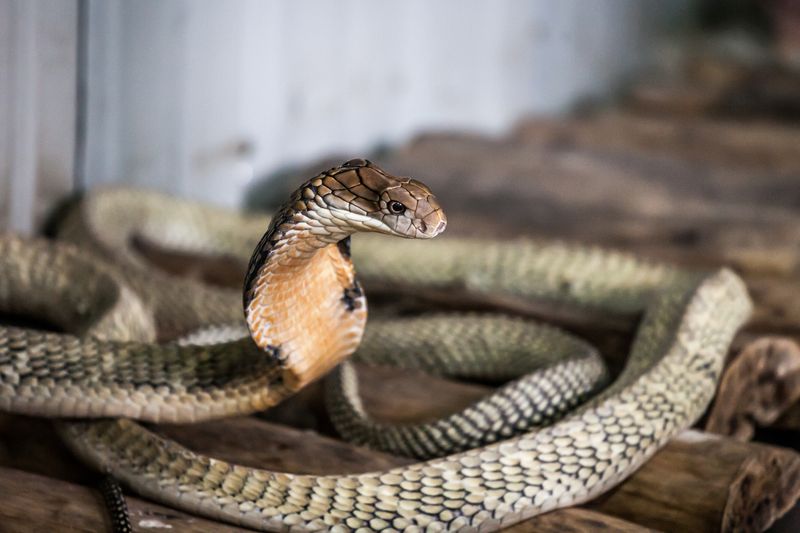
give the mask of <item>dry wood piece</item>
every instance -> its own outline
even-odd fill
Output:
[[[733,437],[740,440],[749,440],[754,434],[756,426],[769,426],[800,398],[800,347],[792,340],[780,337],[765,337],[754,341],[745,346],[728,366],[720,383],[716,397],[705,424],[705,429],[710,432]]]
[[[0,468],[0,492],[3,496],[0,502],[0,529],[5,533],[26,533],[34,531],[70,531],[93,532],[109,531],[110,523],[98,493],[89,488],[55,479],[8,468]],[[133,497],[127,498],[131,521],[135,531],[174,531],[200,533],[228,533],[249,531],[187,514]]]
[[[75,460],[70,452],[60,440],[49,420],[45,419],[0,413],[0,467],[7,467],[36,473],[78,484],[92,484],[97,476]]]
[[[746,443],[695,431],[687,431],[672,441],[627,482],[609,494],[590,504],[590,508],[656,529],[667,531],[763,531],[793,506],[800,497],[800,455],[790,450],[761,444]]]
[[[386,469],[415,462],[411,459],[398,457],[354,446],[344,442],[320,435],[310,430],[300,430],[266,422],[252,417],[241,417],[200,424],[160,426],[159,432],[182,443],[192,449],[223,460],[279,471],[317,475],[355,473]],[[246,447],[241,443],[250,443]]]

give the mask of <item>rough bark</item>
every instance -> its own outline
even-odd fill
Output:
[[[752,438],[757,426],[770,426],[794,404],[800,400],[800,347],[792,340],[779,337],[764,337],[749,343],[736,355],[728,366],[719,385],[716,397],[705,424],[706,431],[733,437],[739,440],[748,440]]]

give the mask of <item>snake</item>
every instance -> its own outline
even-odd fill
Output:
[[[497,241],[436,237],[447,226],[443,209],[429,188],[415,179],[393,176],[367,160],[355,159],[305,181],[273,217],[264,234],[264,215],[238,215],[145,191],[107,189],[88,196],[65,222],[61,243],[6,235],[0,238],[0,312],[46,321],[66,333],[0,325],[0,410],[58,419],[59,433],[80,458],[144,496],[184,510],[239,525],[270,531],[393,531],[496,530],[551,510],[584,503],[626,480],[672,437],[697,421],[713,396],[732,337],[750,315],[751,305],[744,282],[728,268],[699,273],[593,247],[531,240]],[[355,440],[373,442],[377,433],[386,437],[375,445],[421,458],[418,463],[378,472],[319,476],[269,471],[204,456],[161,436],[140,422],[193,422],[266,409],[333,370],[331,395],[338,403],[339,426]],[[591,347],[546,326],[533,326],[520,319],[477,315],[416,317],[366,326],[366,299],[360,279],[437,291],[457,288],[477,295],[502,295],[601,317],[620,313],[640,317],[624,369],[598,393],[595,384],[608,378]],[[395,429],[370,419],[358,397],[356,376],[345,359],[354,354],[388,363],[411,360],[416,367],[435,372],[446,363],[462,365],[463,375],[479,375],[494,366],[495,379],[513,378],[510,367],[532,369],[549,384],[520,378],[497,390],[496,395],[440,421]],[[243,291],[225,291],[154,271],[129,246],[133,226],[138,235],[169,244],[190,236],[185,248],[249,258]],[[207,344],[168,341],[205,324],[241,324],[242,306],[249,336]],[[530,350],[545,353],[545,364],[532,365],[524,355]],[[555,412],[562,402],[574,410]]]

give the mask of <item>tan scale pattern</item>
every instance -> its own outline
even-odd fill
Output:
[[[301,255],[288,257],[293,246],[294,236],[284,240],[282,246],[275,248],[253,285],[253,297],[247,306],[247,321],[251,334],[257,345],[265,349],[276,347],[280,352],[281,364],[291,370],[286,376],[287,384],[296,390],[327,372],[358,347],[366,320],[366,302],[361,296],[350,311],[342,302],[344,290],[354,284],[354,272],[350,260],[343,257],[335,246],[328,246],[307,257]],[[298,240],[303,239],[303,234],[296,236]]]

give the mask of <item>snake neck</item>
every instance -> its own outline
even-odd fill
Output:
[[[284,384],[295,391],[326,373],[356,350],[362,337],[367,315],[366,302],[350,258],[349,249],[350,232],[341,229],[324,227],[303,212],[286,209],[277,215],[254,252],[245,284],[245,317],[253,340],[268,356],[276,359],[284,370]]]

